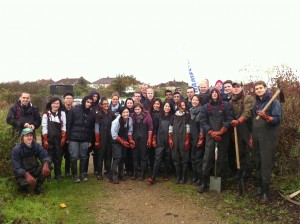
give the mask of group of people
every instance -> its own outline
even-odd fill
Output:
[[[217,175],[225,178],[229,175],[236,174],[241,185],[240,194],[244,194],[243,181],[248,171],[249,161],[249,150],[253,150],[253,154],[256,165],[257,184],[258,188],[254,195],[260,196],[260,202],[264,204],[269,202],[269,186],[271,182],[272,167],[278,128],[281,117],[281,109],[279,101],[274,100],[268,108],[264,108],[271,98],[270,93],[265,82],[259,81],[255,83],[255,96],[245,95],[241,82],[224,81],[218,80],[214,86],[209,88],[208,80],[204,80],[199,83],[199,94],[195,94],[195,90],[192,86],[187,88],[187,98],[182,97],[181,88],[176,88],[174,92],[166,89],[164,101],[155,97],[153,89],[145,85],[131,97],[127,98],[123,106],[120,102],[118,93],[112,93],[111,102],[105,97],[100,98],[100,94],[95,90],[83,98],[81,105],[73,106],[72,102],[74,97],[72,93],[65,93],[63,97],[64,103],[57,97],[51,98],[47,104],[45,112],[40,117],[38,108],[31,105],[29,93],[22,93],[18,102],[12,106],[7,116],[7,123],[12,125],[21,137],[22,142],[14,147],[12,153],[12,164],[14,173],[19,183],[21,191],[26,191],[28,185],[34,186],[37,193],[42,193],[41,185],[50,172],[53,163],[54,179],[59,180],[63,177],[61,169],[62,158],[65,157],[65,177],[71,174],[75,184],[87,180],[89,155],[93,156],[93,170],[99,181],[104,179],[104,173],[112,183],[117,184],[128,176],[133,180],[145,180],[148,173],[147,183],[155,184],[160,173],[164,181],[168,181],[171,174],[175,173],[175,184],[187,184],[188,170],[192,171],[191,183],[198,186],[197,190],[200,194],[209,190],[209,177],[214,167],[215,147],[219,147],[216,171]],[[35,130],[42,124],[42,147],[35,142]],[[237,139],[240,167],[236,168],[234,129],[237,133]],[[37,162],[37,158],[41,160],[41,165]],[[79,173],[77,164],[79,159]]]

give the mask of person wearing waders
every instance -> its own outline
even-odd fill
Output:
[[[167,101],[163,103],[162,108],[163,108],[159,116],[154,117],[153,122],[153,126],[154,124],[153,130],[152,147],[155,148],[155,158],[154,165],[151,177],[147,180],[149,183],[154,184],[157,176],[158,175],[162,160],[164,164],[164,174],[163,178],[165,182],[169,180],[169,176],[171,159],[171,153],[170,148],[168,142],[168,133],[170,122],[171,119],[174,114],[174,108],[172,104]]]
[[[134,106],[134,112],[131,116],[133,125],[133,138],[135,143],[135,147],[133,150],[133,175],[131,179],[134,180],[137,178],[138,167],[139,157],[141,161],[141,174],[139,178],[140,181],[145,180],[145,177],[148,166],[148,151],[151,146],[152,142],[153,122],[151,116],[148,112],[144,111],[143,106],[141,103],[135,103]]]
[[[152,122],[155,118],[160,116],[162,109],[162,102],[160,98],[156,98],[152,101],[151,106],[149,112],[151,116],[152,120]],[[156,148],[152,147],[152,143],[151,146],[148,151],[149,155],[149,159],[150,171],[152,172],[153,170],[155,158],[155,149]]]
[[[73,93],[69,92],[65,92],[63,96],[64,100],[64,105],[62,106],[62,110],[64,111],[66,115],[66,119],[67,119],[69,110],[73,107],[73,103],[74,97]],[[66,143],[62,148],[63,154],[64,160],[65,158],[65,177],[70,177],[70,155],[68,149],[68,144]]]
[[[127,148],[126,151],[125,168],[124,174],[128,174],[126,175],[131,176],[133,175],[133,163],[132,150],[131,148]],[[125,102],[124,107],[125,105],[128,109],[129,111],[129,115],[130,117],[133,112],[134,114],[134,102],[133,98],[130,97],[126,99]],[[140,92],[139,95],[140,97]]]
[[[245,95],[243,89],[241,82],[235,82],[232,84],[233,88],[233,93],[231,96],[231,103],[233,107],[234,115],[234,120],[231,121],[231,126],[236,127],[237,131],[238,143],[239,154],[240,164],[240,169],[238,170],[239,190],[239,194],[243,196],[244,190],[244,181],[248,167],[248,163],[249,159],[248,157],[249,143],[251,134],[252,116],[252,110],[254,103],[254,98],[250,95]]]
[[[254,159],[256,164],[256,176],[257,180],[258,188],[254,195],[257,196],[261,195],[260,202],[261,204],[265,204],[269,203],[269,186],[271,182],[272,168],[273,161],[275,153],[276,142],[278,131],[279,126],[281,119],[281,106],[278,100],[274,100],[265,112],[263,110],[264,106],[268,103],[271,98],[270,93],[267,89],[267,84],[263,81],[259,81],[254,84],[255,87],[256,101],[253,108],[253,124],[252,128],[253,142]],[[257,120],[254,118],[258,115],[260,118]]]
[[[188,163],[190,159],[189,151],[190,149],[190,115],[187,110],[186,100],[180,100],[178,109],[175,113],[170,122],[168,137],[169,147],[170,145],[172,159],[176,172],[176,179],[175,184],[184,184],[187,179]]]
[[[125,179],[123,175],[124,163],[126,155],[126,148],[131,148],[132,150],[135,146],[135,143],[132,136],[133,129],[132,120],[130,116],[129,118],[129,109],[124,106],[120,108],[120,113],[112,123],[111,129],[112,143],[112,155],[113,159],[112,168],[112,174],[111,183],[115,184],[119,184],[119,180],[120,180],[124,181]]]
[[[24,128],[21,133],[21,143],[13,147],[12,151],[11,160],[13,173],[16,179],[19,186],[19,193],[29,193],[28,186],[34,187],[35,194],[43,193],[42,184],[44,183],[45,179],[50,173],[50,169],[51,159],[48,155],[47,151],[39,144],[34,141],[34,130],[29,128]]]
[[[87,158],[88,148],[91,146],[92,136],[95,124],[95,119],[94,114],[91,107],[93,101],[92,96],[88,95],[82,99],[82,104],[71,109],[68,114],[67,123],[67,141],[69,145],[69,149],[71,165],[71,169],[74,183],[79,183],[82,181],[88,181],[87,177],[85,173],[85,167],[88,162]],[[80,178],[78,177],[77,160],[80,160],[79,173],[80,171]]]
[[[58,181],[62,179],[61,167],[63,150],[62,148],[66,142],[66,115],[64,111],[62,111],[62,101],[57,97],[53,97],[55,98],[50,99],[46,106],[46,110],[42,117],[42,139],[43,147],[47,150],[50,157],[53,162],[54,166],[54,179]]]
[[[96,136],[94,132],[92,135],[91,147],[90,145],[87,156],[87,160],[88,162],[91,154],[93,158],[93,172],[95,176],[98,176],[97,170],[98,168],[98,154],[99,150],[96,149],[95,144],[96,140],[95,138]],[[91,108],[92,108],[95,117],[101,108],[99,104],[100,98],[100,94],[95,90],[93,90],[88,94],[93,97],[92,98],[93,100]],[[85,174],[88,174],[89,163],[86,163],[85,170]]]
[[[103,161],[104,163],[105,168],[106,172],[106,175],[109,180],[111,179],[111,163],[112,157],[111,134],[111,126],[112,122],[115,118],[115,116],[113,112],[109,110],[109,103],[106,97],[102,98],[100,102],[101,108],[96,115],[95,122],[95,140],[96,138],[95,147],[97,151],[98,149],[98,163],[97,172],[98,174],[97,179],[102,181],[103,177]]]
[[[204,136],[203,131],[200,125],[200,111],[202,107],[201,106],[201,100],[200,96],[196,94],[196,95],[193,96],[191,101],[192,105],[190,109],[190,114],[191,118],[190,122],[191,144],[191,161],[193,174],[193,178],[191,182],[191,184],[195,185],[200,186],[202,182],[202,167],[205,148],[204,147]]]
[[[221,170],[223,171],[225,162],[223,161],[227,159],[227,149],[230,137],[227,131],[231,127],[230,123],[233,119],[233,110],[231,104],[227,102],[222,101],[219,89],[213,88],[210,93],[210,101],[202,107],[200,114],[200,124],[205,134],[205,150],[203,162],[202,175],[202,185],[197,189],[198,193],[202,193],[208,190],[208,186],[209,176],[212,169],[214,165],[215,153],[215,145],[218,141],[218,149],[217,172],[217,176],[221,176]]]

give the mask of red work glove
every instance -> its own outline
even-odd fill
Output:
[[[123,146],[127,148],[131,145],[129,145],[129,142],[125,141],[125,140],[118,136],[116,139],[116,141],[117,141]]]
[[[190,147],[190,133],[186,133],[185,138],[185,150],[188,151],[189,151]]]
[[[46,134],[44,134],[43,137],[43,146],[47,151],[49,148],[48,139],[48,135]]]
[[[252,134],[250,134],[249,143],[249,147],[252,148],[253,148],[253,141]]]
[[[42,170],[42,174],[44,178],[45,177],[49,176],[50,172],[49,164],[46,162],[43,164]]]
[[[133,139],[132,135],[130,135],[128,136],[129,144],[129,145],[131,149],[135,148],[135,143]]]
[[[211,130],[208,132],[208,136],[209,134],[213,139],[216,135],[217,137],[216,131]]]
[[[174,148],[173,135],[174,134],[170,133],[168,135],[168,141],[170,149],[173,149]]]
[[[267,122],[272,122],[273,118],[273,117],[267,115],[267,113],[266,115],[264,111],[260,111],[259,110],[258,115]]]
[[[236,120],[232,120],[231,122],[231,126],[235,127],[239,124],[244,123],[247,119],[241,116],[242,117],[240,117]]]
[[[204,134],[200,133],[198,139],[197,146],[198,148],[204,145]]]
[[[221,136],[225,133],[226,133],[228,129],[224,127],[223,126],[220,130],[215,132],[215,133],[217,136]]]
[[[101,147],[100,140],[100,133],[95,133],[95,148],[99,149]]]
[[[218,135],[214,137],[214,140],[218,142],[221,142],[222,138],[221,140],[221,136],[218,136]]]
[[[29,184],[31,186],[35,186],[36,184],[36,179],[28,172],[26,172],[24,176],[26,180]]]
[[[63,147],[65,145],[66,141],[66,132],[64,131],[62,131],[61,136],[61,142],[60,147]]]
[[[155,135],[153,135],[152,142],[152,147],[154,148],[158,147],[157,146],[156,140],[157,142],[157,136]]]
[[[148,135],[147,144],[147,148],[150,148],[152,143],[152,131],[148,131]]]

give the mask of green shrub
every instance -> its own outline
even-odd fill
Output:
[[[11,150],[12,148],[15,144],[15,138],[12,137],[12,126],[7,124],[6,122],[6,118],[8,111],[8,107],[3,108],[5,109],[0,109],[0,136],[0,176],[11,176],[12,172],[11,167],[10,156],[11,158]]]

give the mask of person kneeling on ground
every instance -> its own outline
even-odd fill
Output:
[[[39,144],[33,140],[34,135],[33,130],[34,129],[26,128],[21,131],[21,143],[16,145],[12,150],[12,157],[11,157],[13,172],[19,185],[19,191],[23,193],[29,193],[28,186],[34,187],[34,191],[38,194],[43,193],[42,185],[46,178],[50,173],[50,169],[51,159],[48,155],[47,151]],[[40,160],[41,164],[37,161]]]

